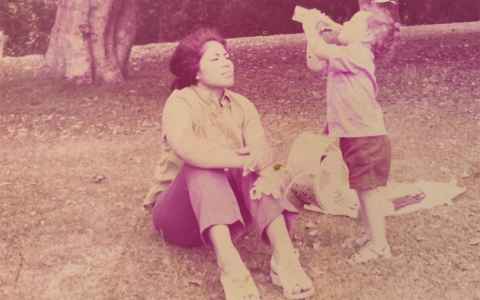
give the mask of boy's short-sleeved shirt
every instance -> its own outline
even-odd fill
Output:
[[[360,44],[356,45],[342,46],[336,46],[335,55],[330,57],[328,63],[327,96],[327,115],[328,131],[331,136],[342,137],[351,137],[374,136],[386,134],[383,112],[379,104],[376,99],[377,89],[375,74],[374,56],[370,49]]]

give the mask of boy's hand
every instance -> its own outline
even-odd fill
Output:
[[[310,9],[308,16],[302,23],[303,30],[306,31],[308,30],[317,32],[318,34],[322,34],[329,31],[333,31],[336,28],[334,24],[337,24],[327,16],[327,15],[320,11],[316,9]]]
[[[317,9],[307,9],[301,6],[296,6],[294,12],[294,16],[293,14],[292,20],[302,23],[316,23],[320,21],[327,23],[331,23],[331,19],[326,15],[324,13]]]

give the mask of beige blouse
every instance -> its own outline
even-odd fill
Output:
[[[146,207],[152,205],[157,195],[167,189],[172,180],[176,177],[180,168],[184,162],[176,152],[181,152],[197,159],[190,164],[206,168],[220,163],[219,159],[225,151],[248,147],[251,152],[255,152],[260,155],[267,155],[272,156],[272,150],[268,142],[257,110],[254,104],[240,94],[227,90],[219,103],[203,99],[191,86],[180,90],[174,90],[166,101],[163,111],[162,120],[162,132],[161,157],[155,169],[154,183],[144,201]],[[182,145],[177,145],[174,150],[168,138],[177,138],[184,130],[178,128],[187,125],[186,131],[191,130],[192,135],[182,136]]]

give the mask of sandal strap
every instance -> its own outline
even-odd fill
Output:
[[[312,296],[314,293],[314,287],[312,283],[310,288],[302,290],[297,293],[293,293],[287,286],[286,279],[292,274],[291,270],[300,269],[303,273],[303,269],[299,262],[294,262],[295,266],[292,266],[292,264],[285,265],[279,265],[272,256],[271,263],[271,270],[270,274],[272,281],[272,283],[283,288],[283,292],[284,296],[288,299],[303,299]],[[298,259],[299,254],[297,249],[294,253]]]
[[[226,300],[260,300],[260,296],[257,288],[250,274],[246,274],[242,276],[238,276],[238,274],[229,276],[222,272],[220,278],[224,291]]]

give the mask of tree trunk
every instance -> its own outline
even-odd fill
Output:
[[[72,80],[80,84],[88,84],[96,82],[114,83],[126,80],[130,52],[135,38],[138,12],[136,0],[60,0],[58,3],[55,23],[51,32],[49,46],[45,57],[47,74]]]
[[[8,36],[2,31],[0,31],[0,58],[2,58],[4,54],[4,50],[8,39]]]

